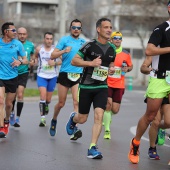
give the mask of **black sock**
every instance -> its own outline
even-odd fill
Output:
[[[20,117],[21,116],[21,112],[24,104],[23,102],[17,102],[17,116]]]

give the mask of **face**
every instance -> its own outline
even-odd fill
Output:
[[[101,26],[97,28],[98,36],[99,37],[103,38],[107,40],[110,38],[112,31],[112,27],[111,22],[107,21],[102,21]]]
[[[74,38],[78,38],[80,34],[82,29],[81,24],[80,22],[73,22],[71,28],[70,27],[71,34]]]
[[[19,40],[23,43],[26,41],[28,35],[27,34],[27,30],[24,28],[19,28],[18,31],[17,35]]]
[[[5,36],[9,38],[9,39],[13,39],[16,38],[16,30],[15,26],[11,25],[9,25],[9,28],[5,30]]]
[[[121,46],[122,38],[121,36],[113,36],[115,37],[111,38],[111,43],[113,43],[117,48]]]
[[[44,39],[44,43],[46,47],[51,47],[53,42],[53,35],[47,34],[46,34]]]

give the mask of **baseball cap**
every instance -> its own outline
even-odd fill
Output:
[[[167,4],[167,6],[170,6],[170,0],[169,1]]]
[[[116,36],[121,37],[122,37],[122,33],[118,31],[114,31],[116,32],[112,32],[111,37],[112,38]]]

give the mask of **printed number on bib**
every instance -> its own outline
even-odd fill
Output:
[[[67,75],[68,79],[75,82],[76,81],[80,78],[80,74],[76,73],[67,73]]]
[[[100,66],[102,67],[95,67],[93,71],[91,79],[92,77],[93,79],[103,81],[107,78],[108,74],[108,67]]]
[[[42,66],[42,67],[44,71],[49,72],[53,71],[54,67],[55,66],[51,66],[47,64],[45,65]]]
[[[115,71],[113,75],[109,75],[109,77],[116,78],[121,78],[121,67],[118,67],[116,66],[114,67]]]
[[[165,78],[167,83],[170,85],[170,71],[166,71],[166,78]]]

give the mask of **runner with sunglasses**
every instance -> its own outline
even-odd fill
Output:
[[[73,102],[73,107],[74,107],[73,111],[76,112],[78,111],[78,102],[77,98],[78,92],[78,86],[80,78],[82,72],[82,68],[74,66],[71,65],[71,61],[73,57],[74,57],[79,49],[85,42],[85,40],[79,37],[81,33],[82,29],[82,24],[80,20],[76,19],[71,22],[70,27],[70,34],[69,36],[65,36],[60,39],[56,47],[51,55],[51,59],[54,59],[59,57],[62,56],[62,62],[60,72],[59,74],[57,84],[58,82],[58,103],[55,105],[53,117],[51,121],[51,125],[49,131],[51,136],[55,136],[56,132],[57,118],[62,107],[64,107],[69,89],[71,89],[72,96]],[[77,132],[81,135],[81,130]]]
[[[131,71],[133,67],[131,59],[131,57],[128,51],[124,50],[121,45],[122,41],[122,33],[117,31],[112,33],[111,36],[110,42],[114,44],[116,47],[116,56],[114,64],[115,68],[115,72],[113,75],[109,75],[107,80],[108,86],[108,99],[106,109],[104,113],[103,123],[104,125],[105,130],[104,139],[111,139],[111,132],[110,130],[112,115],[118,113],[120,108],[121,102],[125,89],[125,75],[121,73],[123,72],[125,73]],[[122,65],[123,61],[128,66],[122,67]]]
[[[16,93],[17,86],[18,80],[18,66],[22,65],[28,64],[28,62],[24,48],[22,44],[19,40],[16,39],[16,30],[13,22],[7,22],[2,25],[1,29],[3,37],[1,38],[0,39],[0,68],[0,115],[0,138],[1,138],[5,137],[8,133],[9,124],[9,120],[12,109],[13,104],[12,103],[15,97]],[[22,58],[18,59],[18,57],[19,56]]]

